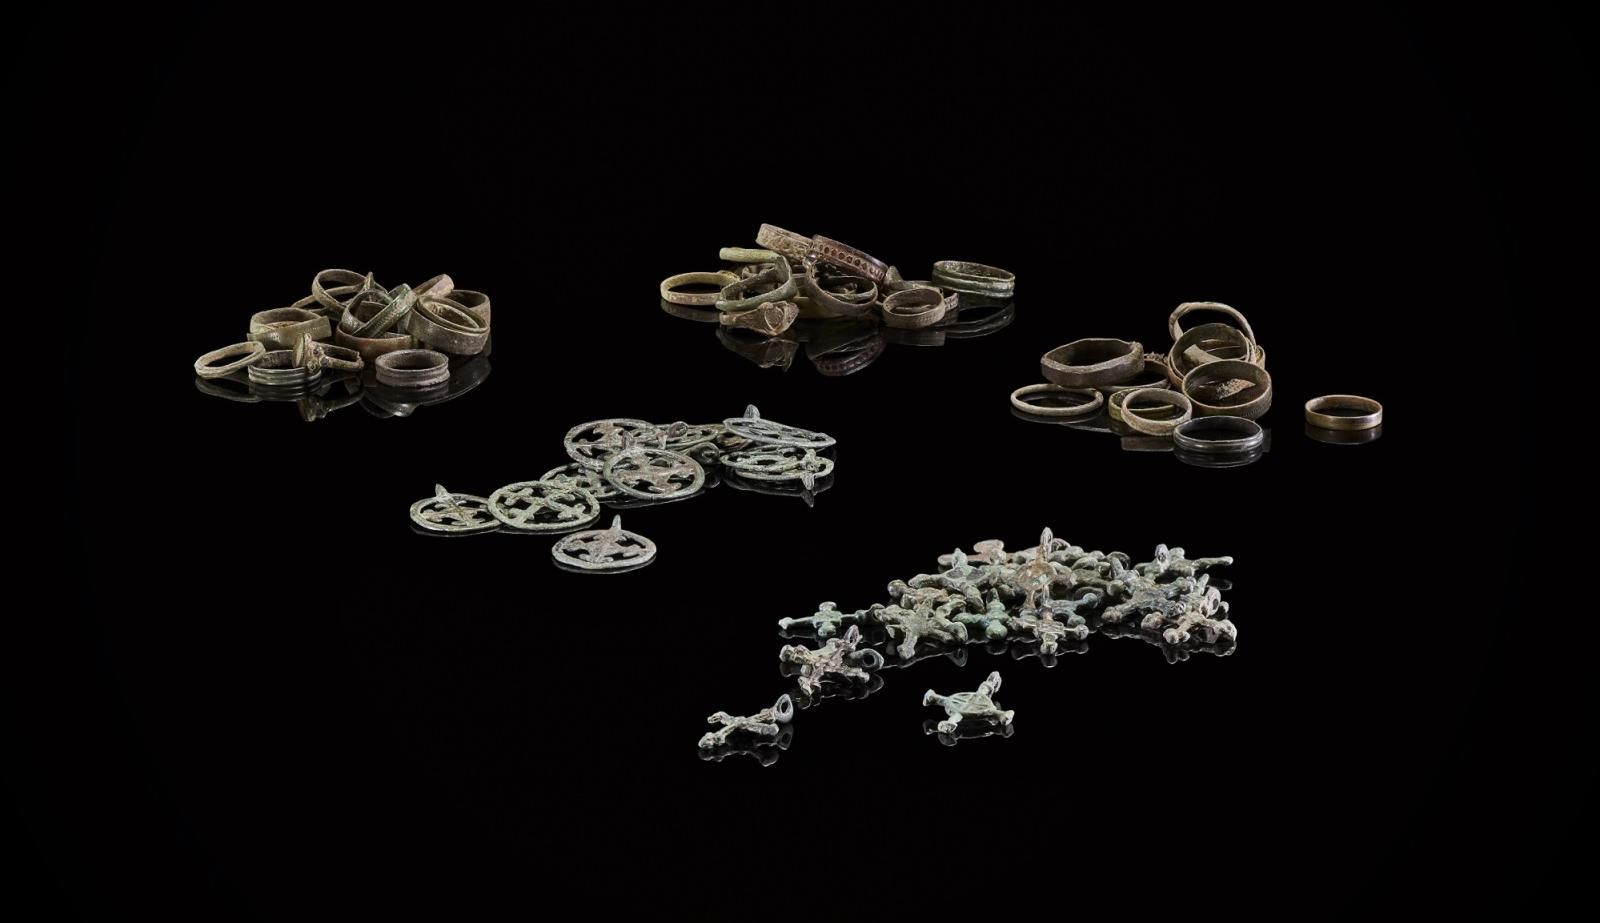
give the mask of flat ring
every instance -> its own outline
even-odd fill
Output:
[[[1075,417],[1092,415],[1102,407],[1105,399],[1101,392],[1088,388],[1070,388],[1051,383],[1041,383],[1021,387],[1010,394],[1010,402],[1014,408],[1031,415],[1049,417]],[[1064,395],[1068,394],[1090,397],[1089,401],[1085,403],[1066,407],[1051,407],[1032,404],[1025,401],[1025,397],[1042,394]]]
[[[1016,277],[1014,273],[997,267],[974,262],[945,260],[933,263],[932,280],[945,287],[960,292],[982,295],[1008,297],[1014,293]]]
[[[1144,369],[1143,348],[1139,342],[1108,338],[1084,338],[1060,346],[1044,354],[1040,361],[1041,372],[1048,381],[1067,388],[1089,388],[1125,381],[1139,374]]]
[[[194,364],[194,370],[197,376],[204,379],[212,379],[225,377],[252,365],[261,359],[267,351],[264,345],[257,341],[246,341],[208,352],[199,357]],[[224,359],[234,360],[221,365],[213,364]]]
[[[1235,416],[1218,416],[1195,417],[1179,425],[1172,433],[1174,446],[1191,453],[1206,455],[1229,455],[1255,452],[1263,446],[1265,435],[1259,424],[1252,420]]]
[[[812,240],[806,236],[769,224],[762,224],[758,230],[755,240],[759,246],[784,255],[793,263],[803,262],[811,250]]]
[[[456,288],[444,299],[457,307],[478,318],[486,328],[491,325],[491,305],[489,295],[479,291]]]
[[[829,292],[818,278],[816,261],[806,263],[804,274],[801,278],[801,285],[806,294],[823,313],[833,316],[860,317],[871,313],[878,296],[878,286],[866,277],[848,277],[865,284],[867,290],[855,293]]]
[[[1179,322],[1182,317],[1194,311],[1211,311],[1228,315],[1236,321],[1237,325],[1252,342],[1256,341],[1255,335],[1244,315],[1236,309],[1226,304],[1214,302],[1185,302],[1176,307],[1169,317],[1169,333],[1174,341],[1180,339],[1185,332],[1181,327]]]
[[[403,328],[421,344],[456,355],[476,355],[482,352],[488,341],[489,329],[478,317],[446,298],[419,300],[402,321]]]
[[[894,293],[885,298],[882,304],[885,325],[901,329],[920,329],[939,323],[945,316],[945,296],[938,288],[912,287]]]
[[[328,317],[301,308],[285,307],[258,312],[251,316],[247,334],[248,339],[260,342],[269,350],[290,349],[305,335],[315,340],[330,337],[332,330]]]
[[[1348,431],[1368,430],[1381,425],[1383,418],[1383,409],[1380,403],[1372,399],[1356,395],[1334,394],[1313,398],[1305,403],[1305,419],[1308,424],[1325,430]],[[1363,411],[1358,415],[1339,415],[1322,412],[1336,409]]]
[[[423,388],[445,383],[449,377],[448,357],[438,351],[423,349],[404,349],[385,353],[375,359],[376,376],[379,383],[398,388]]]
[[[855,248],[819,235],[812,238],[812,246],[806,258],[808,262],[822,261],[841,268],[852,274],[867,278],[876,285],[884,282],[889,269],[887,264]]]
[[[415,346],[415,340],[409,335],[389,335],[378,337],[360,337],[346,331],[341,327],[334,327],[334,344],[353,350],[366,362],[375,362],[379,356],[396,351],[410,349]]]
[[[721,289],[739,280],[735,273],[724,270],[712,272],[688,272],[670,276],[660,283],[660,294],[662,299],[673,304],[693,306],[712,306],[719,300]],[[718,291],[702,293],[691,293],[676,291],[680,287],[698,284],[715,286]]]
[[[1184,394],[1159,387],[1134,390],[1123,398],[1122,420],[1130,429],[1146,435],[1161,436],[1170,435],[1178,426],[1192,418],[1193,410],[1191,400]],[[1175,419],[1157,420],[1142,416],[1133,403],[1142,398],[1152,399],[1179,409],[1181,414]]]
[[[1194,417],[1222,415],[1242,417],[1253,420],[1262,416],[1270,409],[1272,398],[1272,386],[1270,374],[1255,364],[1241,360],[1221,360],[1198,365],[1183,378],[1181,392],[1192,401]],[[1218,384],[1237,379],[1252,382],[1261,393],[1241,403],[1225,404],[1208,404],[1196,398],[1196,392],[1207,378]]]

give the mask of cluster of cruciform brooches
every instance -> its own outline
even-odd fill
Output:
[[[881,669],[909,666],[928,657],[945,655],[964,666],[966,644],[986,640],[994,653],[1010,648],[1014,659],[1038,656],[1045,666],[1053,666],[1061,652],[1086,652],[1088,636],[1139,637],[1162,648],[1170,662],[1183,661],[1196,651],[1230,655],[1238,635],[1218,586],[1205,571],[1232,562],[1232,557],[1187,558],[1184,549],[1159,544],[1151,561],[1136,564],[1123,552],[1088,551],[1056,537],[1047,527],[1036,547],[1009,553],[1000,540],[979,541],[970,553],[959,549],[938,559],[940,570],[888,584],[890,602],[848,612],[824,601],[811,616],[778,620],[784,637],[805,633],[821,641],[820,646],[788,645],[780,650],[780,669],[795,680],[795,689],[755,715],[738,718],[719,711],[707,720],[723,727],[699,739],[702,758],[718,760],[733,753],[753,754],[764,766],[776,761],[778,750],[788,749],[795,706],[805,707],[828,697],[862,698],[882,687]],[[943,696],[929,689],[922,704],[943,707],[946,719],[924,723],[924,730],[949,746],[961,738],[1011,734],[1014,712],[1000,708],[993,697],[1001,682],[995,671],[974,691]]]
[[[832,436],[764,419],[753,404],[742,415],[716,424],[653,424],[639,419],[615,418],[582,423],[568,431],[563,443],[572,462],[548,471],[539,480],[511,483],[485,497],[456,493],[436,485],[435,495],[412,504],[409,515],[418,530],[430,534],[461,535],[501,531],[564,535],[551,550],[558,566],[586,573],[635,570],[655,559],[656,545],[644,536],[621,529],[620,516],[614,516],[610,528],[579,531],[599,520],[604,505],[617,511],[685,499],[700,494],[713,480],[706,469],[740,488],[772,493],[795,493],[808,500],[827,486],[835,465],[832,457],[820,453],[836,445]]]

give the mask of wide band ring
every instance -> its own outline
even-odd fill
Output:
[[[398,388],[423,388],[445,383],[449,377],[448,357],[438,351],[423,349],[406,349],[384,353],[375,360],[376,376],[379,383]]]
[[[1042,383],[1025,386],[1015,390],[1010,396],[1010,403],[1016,409],[1024,413],[1044,417],[1070,417],[1089,416],[1099,411],[1103,405],[1105,398],[1100,392],[1091,388],[1072,388],[1050,383]],[[1089,398],[1085,403],[1063,407],[1053,407],[1027,403],[1023,398],[1041,394],[1064,395],[1070,394]]]
[[[1047,380],[1067,388],[1090,388],[1125,381],[1135,376],[1144,368],[1143,347],[1139,342],[1108,338],[1083,338],[1048,351],[1040,360],[1041,372]]]
[[[710,272],[688,272],[670,276],[660,283],[660,294],[662,299],[672,304],[692,306],[712,306],[720,299],[720,290],[739,280],[735,273],[724,270]],[[718,291],[699,293],[692,293],[677,291],[679,287],[698,284],[715,286]]]
[[[918,329],[931,326],[941,321],[945,315],[945,296],[939,289],[916,287],[896,292],[886,297],[881,305],[886,326],[902,329]]]
[[[449,298],[455,290],[454,280],[448,274],[439,274],[426,280],[413,288],[418,301],[428,298]]]
[[[812,248],[812,238],[769,224],[762,224],[758,230],[755,240],[759,246],[783,255],[796,264],[803,262]]]
[[[378,337],[359,337],[347,332],[342,328],[335,328],[333,340],[335,344],[354,351],[366,362],[375,362],[378,357],[387,353],[414,348],[415,343],[414,338],[409,335],[389,335]]]
[[[1270,409],[1272,398],[1272,386],[1270,374],[1255,364],[1239,360],[1221,360],[1201,365],[1190,371],[1183,379],[1181,391],[1192,403],[1194,417],[1225,415],[1241,417],[1252,420],[1259,418]],[[1233,380],[1242,380],[1252,383],[1260,393],[1242,402],[1221,404],[1208,403],[1196,397],[1197,393],[1209,393],[1214,387]]]
[[[822,261],[843,269],[849,273],[867,278],[876,285],[884,282],[889,269],[888,264],[869,255],[864,252],[835,240],[818,235],[812,238],[812,246],[807,257],[807,262]]]
[[[1122,399],[1122,422],[1134,431],[1147,435],[1160,436],[1170,435],[1178,426],[1192,418],[1193,408],[1190,399],[1181,393],[1161,387],[1137,389]],[[1176,418],[1156,420],[1142,415],[1134,403],[1142,399],[1154,400],[1177,408],[1180,412]]]
[[[404,323],[405,330],[420,343],[448,353],[459,355],[477,355],[485,348],[490,331],[476,316],[455,305],[447,298],[420,300],[406,316]]]
[[[1179,425],[1172,434],[1174,446],[1187,452],[1206,455],[1229,455],[1255,452],[1263,447],[1265,435],[1260,425],[1252,420],[1236,416],[1220,415],[1219,416],[1195,417]]]
[[[805,273],[801,278],[801,285],[806,295],[822,313],[833,316],[862,317],[871,313],[878,298],[878,287],[872,280],[862,277],[847,276],[842,278],[853,279],[865,285],[865,290],[853,293],[829,292],[817,274],[816,262],[808,262],[805,267]]]
[[[1356,431],[1369,430],[1382,424],[1383,409],[1380,403],[1372,399],[1356,395],[1334,394],[1313,398],[1305,403],[1305,419],[1308,424],[1321,429],[1337,431]],[[1362,411],[1357,415],[1328,414],[1324,411],[1340,409]]]
[[[267,350],[292,349],[302,336],[310,336],[313,340],[331,337],[332,328],[327,317],[305,309],[293,307],[285,307],[258,312],[251,317],[246,338],[262,343]]]
[[[279,387],[306,386],[320,379],[322,371],[320,366],[310,368],[296,362],[295,350],[285,350],[268,351],[256,362],[248,367],[247,374],[250,381],[255,384]]]
[[[226,377],[259,361],[267,352],[266,347],[258,341],[252,340],[234,344],[202,354],[194,363],[194,370],[197,376],[203,379],[212,379]],[[214,364],[222,360],[233,360],[221,365]]]
[[[1255,342],[1256,338],[1249,323],[1243,314],[1236,309],[1226,304],[1214,302],[1185,302],[1176,307],[1169,317],[1169,332],[1174,342],[1182,337],[1185,331],[1180,326],[1180,319],[1191,312],[1200,311],[1211,311],[1227,315],[1235,320],[1236,324],[1251,341]]]
[[[489,295],[479,291],[455,288],[445,299],[457,307],[478,318],[486,328],[491,325],[491,305]]]
[[[997,297],[1010,297],[1014,292],[1016,278],[1014,273],[997,267],[974,262],[945,260],[933,263],[932,276],[934,281],[941,286],[960,292]]]

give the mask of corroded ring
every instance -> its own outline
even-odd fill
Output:
[[[447,356],[437,351],[424,349],[403,349],[382,354],[374,361],[378,383],[399,388],[422,388],[446,383],[450,374]]]
[[[1305,419],[1308,424],[1325,430],[1344,431],[1355,431],[1368,430],[1381,425],[1383,418],[1383,409],[1380,403],[1372,399],[1355,395],[1336,394],[1317,397],[1305,402]],[[1323,412],[1336,409],[1361,411],[1360,415],[1346,415],[1330,414]]]
[[[1049,381],[1067,388],[1089,388],[1126,381],[1139,374],[1144,368],[1144,352],[1141,343],[1111,338],[1084,338],[1067,343],[1044,354],[1040,361],[1041,373]]]
[[[265,346],[257,341],[246,341],[208,352],[199,357],[194,364],[194,370],[197,376],[204,379],[212,379],[225,377],[250,366],[259,361],[267,352]],[[214,364],[222,360],[233,360],[221,365]]]
[[[672,304],[692,306],[712,306],[719,300],[722,289],[738,281],[738,276],[730,271],[720,270],[711,272],[690,272],[677,274],[664,279],[660,285],[660,294],[662,299]],[[715,285],[716,291],[700,293],[679,292],[678,288],[690,285]]]
[[[1015,390],[1010,396],[1011,406],[1024,413],[1045,417],[1075,417],[1092,415],[1100,409],[1105,399],[1102,393],[1092,388],[1069,388],[1051,383],[1042,383],[1025,386]],[[1088,398],[1084,403],[1062,407],[1053,407],[1029,403],[1023,398],[1046,394],[1059,396],[1072,395]]]
[[[1155,387],[1135,390],[1122,399],[1122,420],[1130,429],[1146,435],[1161,436],[1170,435],[1177,427],[1192,418],[1193,408],[1190,399],[1183,394],[1161,387]],[[1135,404],[1141,399],[1148,399],[1175,407],[1181,412],[1176,418],[1164,419],[1153,419],[1143,415]]]

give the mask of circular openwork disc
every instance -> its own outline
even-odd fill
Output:
[[[469,534],[493,531],[499,528],[501,522],[489,511],[489,501],[484,498],[471,495],[451,493],[442,486],[436,485],[436,496],[415,502],[410,509],[410,518],[418,527],[431,532],[454,534]]]
[[[564,486],[581,488],[589,492],[602,503],[625,496],[605,481],[601,473],[577,462],[573,462],[553,469],[542,475],[539,480]]]
[[[590,572],[615,572],[636,569],[652,561],[657,551],[655,544],[644,536],[621,529],[620,516],[615,516],[609,528],[579,532],[563,537],[552,547],[552,554],[557,564],[564,567]]]
[[[663,449],[633,447],[609,459],[604,469],[604,477],[608,483],[632,497],[649,500],[661,500],[687,497],[700,491],[705,481],[705,472],[699,463],[686,455]]]
[[[742,418],[732,418],[724,421],[727,430],[734,435],[762,444],[796,446],[802,448],[822,449],[834,445],[837,441],[827,434],[810,431],[762,419],[757,408],[750,404]]]
[[[758,446],[750,449],[727,453],[722,458],[723,467],[747,479],[775,481],[802,481],[828,476],[834,469],[833,459],[817,455],[815,450],[789,446]]]
[[[648,421],[624,418],[614,418],[583,423],[570,429],[563,440],[567,454],[585,467],[598,471],[615,455],[622,450],[625,435],[631,437],[636,444],[664,447],[667,435]]]
[[[489,510],[495,518],[510,528],[531,532],[563,532],[580,528],[597,520],[600,514],[600,503],[592,494],[582,488],[538,481],[512,483],[497,490],[488,498]]]
[[[713,441],[724,435],[726,431],[725,425],[719,423],[695,425],[691,425],[679,422],[660,427],[666,434],[665,449],[682,452],[689,448]]]

